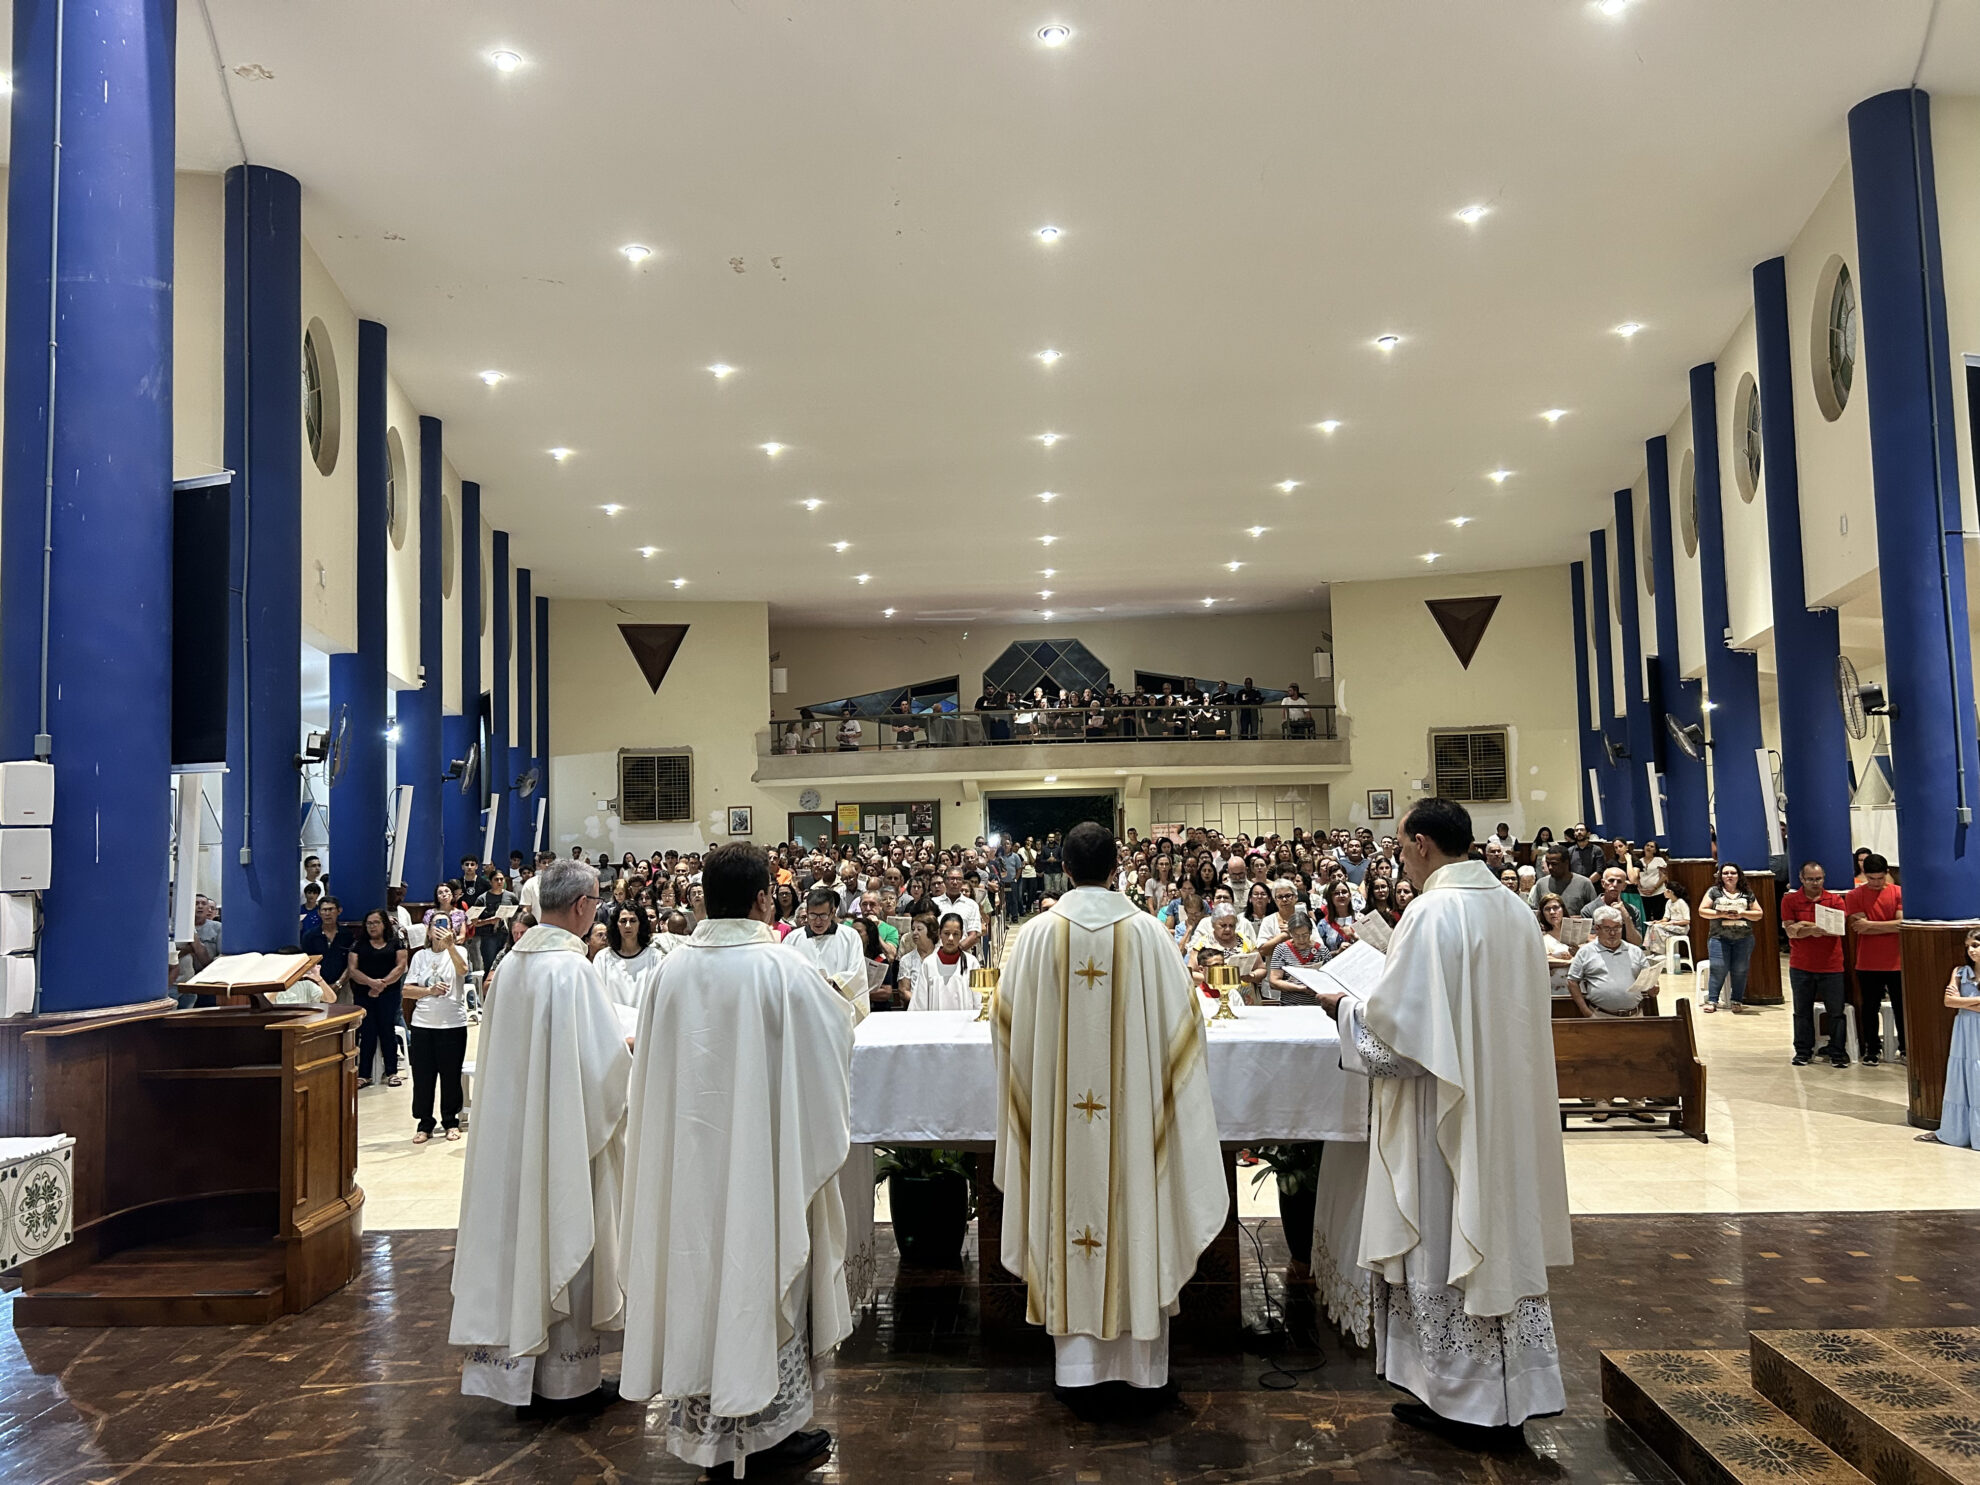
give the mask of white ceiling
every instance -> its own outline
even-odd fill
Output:
[[[303,180],[307,234],[359,313],[389,325],[395,370],[550,594],[658,597],[769,599],[786,621],[1016,615],[1297,607],[1327,581],[1450,570],[1521,566],[1576,556],[1685,399],[1685,369],[1715,354],[1746,309],[1752,264],[1783,249],[1844,163],[1846,109],[1913,76],[1931,0],[1635,0],[1614,20],[1583,0],[1177,0],[996,4],[467,0],[209,0],[248,153]],[[181,160],[219,169],[234,155],[197,5],[183,5]],[[1920,81],[1943,92],[1980,92],[1980,3],[1945,0]],[[1075,28],[1056,51],[1035,39],[1054,20]],[[509,76],[486,60],[499,47],[527,59]],[[617,252],[628,241],[658,250],[636,269]],[[1452,217],[1473,202],[1493,209],[1475,229]]]

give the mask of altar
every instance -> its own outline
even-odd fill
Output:
[[[985,1337],[1043,1334],[1024,1324],[1024,1289],[1000,1262],[1002,1199],[990,1176],[997,1120],[997,1086],[989,1023],[976,1021],[973,1011],[873,1015],[856,1030],[851,1079],[851,1121],[854,1146],[921,1144],[976,1151],[981,1315]],[[1228,1152],[1257,1143],[1312,1142],[1366,1143],[1369,1134],[1367,1080],[1341,1068],[1336,1022],[1318,1007],[1245,1006],[1239,1019],[1211,1022],[1207,1028],[1209,1082],[1221,1140]],[[1196,1275],[1186,1288],[1175,1335],[1220,1347],[1236,1344],[1240,1311],[1235,1165],[1226,1164],[1232,1199],[1226,1226],[1200,1259]],[[871,1231],[871,1188],[862,1212],[848,1210],[849,1227]]]

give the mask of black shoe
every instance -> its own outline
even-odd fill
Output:
[[[1851,1060],[1845,1052],[1831,1055],[1830,1060],[1833,1066],[1838,1069],[1848,1068],[1851,1064]]]
[[[1861,1060],[1861,1065],[1867,1067],[1873,1067],[1881,1065],[1881,1058],[1879,1054],[1873,1053],[1862,1056]]]
[[[1392,1406],[1392,1414],[1401,1421],[1435,1434],[1458,1447],[1476,1452],[1511,1453],[1525,1448],[1526,1442],[1521,1426],[1487,1427],[1446,1419],[1417,1402],[1399,1402]]]
[[[832,1435],[825,1429],[797,1431],[772,1447],[747,1454],[745,1477],[760,1469],[788,1470],[804,1468],[820,1460],[832,1449]],[[735,1479],[734,1463],[725,1463],[708,1469],[708,1477],[713,1480]]]
[[[1791,1061],[1791,1065],[1797,1067],[1809,1065],[1812,1060],[1811,1054],[1800,1053],[1796,1053]]]

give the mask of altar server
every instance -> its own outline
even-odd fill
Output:
[[[702,883],[709,916],[665,963],[638,1021],[622,1235],[626,1297],[622,1396],[665,1401],[654,1415],[670,1453],[705,1468],[748,1476],[764,1465],[804,1465],[830,1448],[828,1432],[804,1429],[812,1414],[812,1362],[836,1348],[852,1329],[846,1270],[846,1216],[837,1179],[850,1146],[850,1069],[853,1029],[840,998],[811,965],[778,944],[768,924],[774,914],[767,857],[753,845],[717,847],[704,862]]]
[[[783,946],[808,956],[853,1008],[855,1025],[866,1017],[870,1008],[867,986],[865,950],[861,935],[848,924],[839,922],[840,894],[832,888],[818,887],[808,892],[802,928],[783,939]]]
[[[1547,1268],[1573,1262],[1556,1092],[1548,965],[1529,913],[1483,864],[1467,859],[1473,825],[1462,805],[1433,797],[1415,804],[1405,821],[1399,853],[1405,873],[1423,890],[1397,924],[1382,975],[1366,1000],[1324,993],[1319,1001],[1338,1018],[1343,1065],[1372,1079],[1371,1130],[1358,1263],[1372,1273],[1372,1322],[1378,1374],[1422,1400],[1394,1405],[1397,1417],[1477,1449],[1516,1448],[1524,1419],[1561,1412],[1565,1395],[1550,1307]]]
[[[462,1392],[523,1407],[538,1399],[573,1400],[600,1390],[605,1333],[621,1329],[618,1223],[630,1057],[622,1028],[578,935],[591,924],[599,890],[594,869],[567,859],[550,865],[536,878],[543,921],[525,932],[502,962],[501,993],[484,1017],[477,1061],[475,1138],[468,1144],[453,1281],[452,1344],[469,1348],[463,1369]]]
[[[609,997],[618,1005],[637,1010],[651,989],[665,955],[654,940],[650,921],[642,908],[632,901],[620,902],[606,923],[607,945],[592,960]]]
[[[1018,932],[1001,979],[994,1038],[1000,1097],[994,1180],[1005,1195],[1001,1259],[1028,1288],[1027,1318],[1055,1337],[1057,1382],[1067,1389],[1115,1382],[1156,1389],[1167,1383],[1169,1320],[1199,1257],[1225,1223],[1229,1198],[1208,1081],[1205,1023],[1188,972],[1161,926],[1109,886],[1116,866],[1115,836],[1099,823],[1082,823],[1068,833],[1060,857],[1073,889]]]
[[[979,967],[976,956],[962,949],[966,924],[958,913],[948,912],[941,915],[933,951],[919,957],[915,968],[909,1009],[918,1011],[961,1010],[976,1011],[980,993],[970,987],[970,974]]]

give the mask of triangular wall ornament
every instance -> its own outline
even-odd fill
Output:
[[[658,691],[680,649],[689,628],[687,624],[619,624],[619,628],[627,645],[654,693]]]
[[[1480,645],[1501,598],[1496,596],[1426,600],[1426,605],[1463,667],[1467,670]]]

